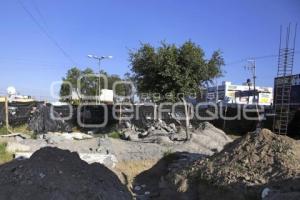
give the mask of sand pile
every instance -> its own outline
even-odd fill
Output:
[[[30,159],[18,161],[18,160],[0,166],[0,199],[28,199],[32,200],[37,199],[58,199],[95,199],[99,200],[106,199],[113,199],[117,200],[126,199],[131,199],[131,196],[129,192],[121,183],[115,174],[107,168],[100,164],[92,164],[90,165],[80,159],[77,153],[72,153],[67,150],[62,150],[57,148],[47,147],[35,152]]]

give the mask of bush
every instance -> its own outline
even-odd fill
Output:
[[[108,137],[118,139],[120,139],[121,135],[118,131],[115,130],[111,132],[108,134]]]

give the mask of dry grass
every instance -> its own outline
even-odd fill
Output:
[[[123,183],[127,185],[128,188],[131,188],[132,185],[131,185],[134,180],[135,177],[142,172],[149,169],[154,166],[157,162],[157,160],[136,160],[131,161],[126,161],[118,162],[115,168],[115,171],[116,169],[117,173],[123,175],[120,178]]]
[[[6,143],[0,143],[0,164],[3,164],[12,160],[13,158],[12,154],[11,154],[7,152],[6,151]]]

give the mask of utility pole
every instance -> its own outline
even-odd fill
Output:
[[[256,97],[256,77],[257,79],[256,74],[256,63],[255,59],[249,59],[248,62],[248,66],[246,66],[246,70],[247,68],[252,74],[253,84],[254,96],[254,100],[256,104],[258,99]]]
[[[89,58],[92,58],[97,60],[98,61],[99,73],[98,88],[98,93],[96,89],[96,96],[99,96],[96,99],[96,104],[98,103],[98,99],[99,97],[99,105],[101,102],[100,98],[101,92],[101,86],[100,82],[101,76],[100,69],[101,71],[101,61],[104,59],[111,59],[114,57],[112,56],[102,56],[88,55]]]
[[[216,89],[216,95],[215,96],[216,102],[217,104],[219,99],[218,88],[218,81],[216,77],[215,81]]]
[[[8,97],[5,97],[5,119],[7,134],[9,131],[9,118],[8,103]]]
[[[256,94],[257,94],[256,91],[256,64],[255,59],[250,59],[252,60],[248,60],[249,65],[248,65],[247,69],[251,71],[253,80],[254,97],[254,102],[256,110],[256,112],[258,120],[256,126],[256,131],[259,131],[261,127],[260,128],[261,124],[260,114],[258,110],[258,98]]]

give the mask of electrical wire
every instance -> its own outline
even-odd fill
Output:
[[[39,7],[35,0],[31,0],[33,6],[40,18],[42,23],[43,23],[44,27],[47,28],[48,32],[49,32],[48,26],[44,16],[39,8]]]
[[[28,15],[37,26],[42,32],[61,52],[72,64],[77,65],[77,63],[75,61],[62,47],[55,39],[55,38],[51,36],[48,32],[39,22],[35,17],[30,11],[31,10],[27,9],[21,0],[18,0],[19,3],[23,9]]]
[[[270,54],[272,55],[268,55],[253,57],[250,58],[252,59],[259,60],[263,59],[270,58],[278,57],[278,54]],[[247,61],[248,59],[249,61],[249,57],[247,58],[245,58],[231,62],[230,62],[226,64],[225,62],[225,66],[233,65],[242,63]],[[300,51],[295,51],[294,54],[299,54],[300,52]]]

